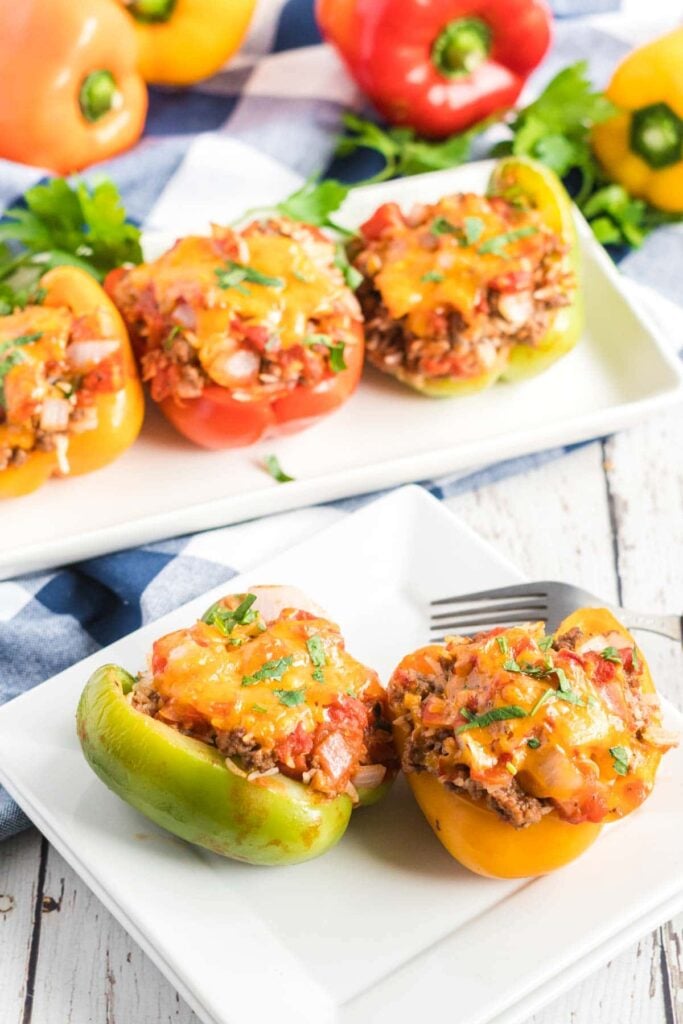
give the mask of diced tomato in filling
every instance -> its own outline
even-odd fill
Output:
[[[360,232],[366,240],[372,240],[380,238],[384,233],[405,225],[405,219],[398,204],[392,202],[384,204],[378,208],[375,212],[361,227]]]

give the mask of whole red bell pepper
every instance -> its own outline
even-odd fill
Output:
[[[315,12],[324,37],[337,48],[354,78],[380,112],[390,123],[408,125],[424,136],[443,137],[462,130],[493,113],[514,104],[528,75],[539,63],[550,45],[552,17],[545,0],[317,0]]]

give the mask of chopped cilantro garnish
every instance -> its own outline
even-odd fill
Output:
[[[455,225],[445,217],[441,216],[435,219],[432,224],[430,229],[431,233],[437,236],[448,234],[458,235],[461,233],[461,229]]]
[[[511,719],[526,717],[527,713],[524,709],[517,705],[509,705],[491,709],[490,711],[473,717],[466,723],[456,728],[456,735],[468,730],[475,728],[483,728],[488,726],[495,722]]]
[[[279,483],[293,482],[295,478],[285,473],[281,467],[277,456],[273,454],[269,454],[264,457],[264,465],[269,474]]]
[[[216,269],[215,274],[220,288],[225,289],[234,288],[243,294],[249,294],[249,290],[243,286],[243,282],[276,288],[282,288],[286,285],[284,278],[265,275],[256,269],[247,265],[241,264],[232,260],[228,260],[225,267]]]
[[[553,667],[551,671],[557,677],[559,689],[562,693],[566,693],[571,692],[571,686],[563,669],[559,668]]]
[[[621,664],[622,660],[616,648],[612,646],[608,646],[601,651],[601,657],[605,660],[617,664]]]
[[[445,276],[442,272],[436,271],[430,271],[422,275],[421,281],[427,283],[440,283],[445,280]]]
[[[503,667],[507,671],[518,673],[522,673],[522,669],[515,659],[511,658],[504,662]]]
[[[509,651],[507,640],[504,636],[497,636],[496,639],[497,644],[502,654],[507,655]]]
[[[627,775],[630,755],[628,750],[622,746],[616,746],[609,749],[609,750],[614,762],[614,769],[616,773],[623,776]]]
[[[538,642],[538,646],[540,650],[545,652],[552,646],[554,639],[554,635],[552,634],[547,636],[542,637]]]
[[[224,636],[228,636],[237,625],[247,625],[255,622],[258,612],[251,610],[257,598],[255,594],[247,594],[235,610],[228,609],[219,601],[212,605],[202,617],[202,621],[217,628]]]
[[[556,694],[556,691],[552,688],[547,688],[536,702],[529,713],[532,718],[546,701]]]
[[[325,650],[321,637],[316,634],[308,638],[306,644],[309,655],[314,666],[318,668],[325,667],[327,660]]]
[[[334,373],[339,373],[347,368],[344,358],[345,342],[336,342],[328,335],[322,333],[310,334],[305,338],[303,343],[306,347],[310,347],[314,345],[321,345],[326,347],[329,351],[329,357],[330,367]]]
[[[540,740],[534,737],[532,737],[527,740],[527,746],[531,749],[537,749],[541,746]]]
[[[478,248],[477,252],[483,255],[488,254],[501,255],[505,255],[507,245],[517,240],[534,234],[538,232],[538,228],[531,225],[527,225],[492,237],[484,241]]]
[[[276,696],[281,704],[287,707],[294,707],[304,702],[305,698],[305,690],[301,687],[300,689],[290,690],[277,689],[273,690],[274,695]]]
[[[262,705],[258,704],[252,705],[252,710],[260,714],[267,714],[267,708]]]
[[[470,245],[474,244],[480,237],[484,229],[484,223],[480,218],[474,217],[466,217],[464,223],[464,232],[465,244]]]
[[[319,667],[314,669],[312,673],[312,677],[315,682],[322,683],[324,682],[324,674],[322,668]]]
[[[264,663],[260,669],[250,675],[243,676],[241,686],[251,686],[263,681],[270,679],[275,679],[280,680],[293,662],[293,656],[289,655],[281,658],[268,661]]]
[[[353,266],[349,262],[347,253],[343,243],[339,243],[336,247],[335,254],[334,264],[341,272],[348,287],[354,291],[358,288],[363,279],[363,275]]]
[[[576,705],[578,706],[585,707],[586,705],[585,701],[572,691],[568,690],[569,691],[560,691],[556,693],[557,698]]]
[[[170,350],[174,341],[181,333],[181,328],[179,325],[175,324],[171,329],[163,343],[163,347],[166,351]]]
[[[474,719],[474,715],[467,707],[463,707],[460,711],[461,716],[468,722],[470,722]]]

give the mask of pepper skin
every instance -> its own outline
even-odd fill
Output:
[[[98,426],[94,429],[70,436],[68,452],[69,475],[80,475],[98,469],[119,457],[136,439],[141,428],[144,412],[144,398],[126,329],[117,310],[94,278],[79,268],[60,266],[49,271],[41,278],[40,287],[46,291],[42,306],[66,309],[76,317],[97,314],[105,337],[119,340],[122,360],[123,386],[117,390],[96,392],[92,403],[97,410]],[[53,475],[61,475],[55,452],[33,450],[22,465],[8,467],[0,472],[0,497],[15,497],[29,493],[40,487]]]
[[[237,52],[247,31],[255,6],[255,0],[120,0],[134,23],[139,45],[139,70],[147,82],[168,86],[187,86],[213,75]]]
[[[539,63],[550,45],[552,16],[544,0],[317,0],[316,13],[322,35],[337,48],[353,78],[389,123],[407,125],[426,136],[445,137],[515,103],[529,74]]]
[[[637,772],[618,780],[622,785],[613,798],[616,803],[614,810],[587,817],[583,814],[579,824],[562,819],[554,808],[537,822],[516,829],[482,801],[471,798],[464,790],[446,787],[431,771],[410,771],[407,776],[411,790],[436,836],[453,857],[473,872],[493,878],[518,878],[545,874],[574,860],[596,840],[604,823],[615,820],[629,813],[642,802],[651,790],[663,751],[675,743],[674,738],[663,739],[657,736],[657,742],[639,747]],[[632,637],[610,612],[604,609],[579,609],[561,623],[556,635],[566,634],[578,627],[583,638],[611,637],[616,644],[618,636],[637,651]],[[443,647],[435,645],[417,651],[403,660],[397,671],[405,670],[429,673]],[[399,754],[403,753],[409,734],[408,727],[399,718],[394,721],[394,736]],[[656,693],[648,667],[638,651],[642,667],[639,688],[646,695]],[[529,728],[523,718],[520,727]]]
[[[134,678],[117,665],[105,665],[90,676],[77,709],[77,731],[85,757],[98,776],[115,793],[164,829],[223,856],[260,865],[291,864],[317,857],[332,847],[344,834],[353,809],[352,794],[360,807],[374,804],[387,792],[395,772],[388,723],[373,729],[366,753],[387,757],[383,772],[379,762],[363,767],[344,760],[346,734],[339,701],[353,702],[351,695],[365,693],[372,707],[383,692],[375,673],[348,656],[337,627],[300,592],[288,587],[256,587],[247,595],[233,595],[238,614],[250,601],[258,603],[224,631],[213,616],[229,614],[224,599],[211,606],[196,626],[164,636],[153,645],[149,683],[157,693],[154,713],[145,712],[137,702]],[[264,756],[267,736],[281,753],[278,771],[247,776],[249,761],[218,751],[206,730],[210,723],[220,723],[221,736],[245,738]],[[280,673],[238,677],[275,649],[292,651]],[[301,687],[308,694],[317,685],[310,707],[281,697]],[[302,767],[307,734],[317,743],[309,776]],[[323,724],[306,733],[304,723],[311,715]],[[351,770],[359,784],[349,791],[343,780]],[[305,652],[313,651],[317,660],[313,663]],[[295,638],[309,637],[305,645]]]
[[[553,172],[532,159],[521,157],[511,157],[499,161],[492,174],[488,190],[490,195],[520,195],[542,213],[545,223],[569,246],[569,259],[575,278],[575,288],[572,301],[556,310],[550,328],[536,346],[517,345],[513,349],[501,378],[505,381],[513,381],[541,373],[569,352],[577,344],[584,327],[584,306],[581,282],[581,259],[572,203],[561,182]]]
[[[632,195],[646,200],[659,209],[673,213],[683,213],[683,80],[681,74],[683,63],[683,27],[631,52],[617,68],[606,92],[607,96],[621,111],[593,129],[593,148],[608,177],[623,186]]]
[[[0,157],[50,169],[64,175],[113,156],[134,144],[142,133],[147,107],[146,86],[136,67],[137,46],[134,28],[125,14],[110,0],[50,0],[49,5],[39,0],[25,0],[21,3],[0,4]]]
[[[229,771],[217,749],[182,734],[161,722],[133,710],[126,699],[134,679],[118,666],[108,665],[98,670],[87,684],[78,707],[78,733],[86,758],[95,772],[110,789],[157,824],[184,839],[230,858],[265,865],[292,864],[318,856],[333,846],[344,833],[352,812],[352,801],[346,794],[331,800],[282,775],[247,781]]]

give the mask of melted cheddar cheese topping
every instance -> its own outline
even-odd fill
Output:
[[[535,210],[523,208],[517,209],[504,201],[473,194],[447,196],[430,207],[431,225],[412,226],[407,222],[392,224],[391,237],[381,238],[382,266],[373,280],[391,317],[397,320],[407,315],[409,328],[417,336],[428,334],[433,310],[438,307],[453,308],[469,318],[480,303],[489,285],[512,270],[529,270],[546,251],[551,234]]]
[[[151,286],[163,315],[171,315],[178,304],[188,303],[196,313],[196,345],[202,365],[209,366],[217,348],[225,345],[225,337],[233,318],[270,329],[279,349],[301,345],[311,333],[309,321],[332,313],[345,306],[346,312],[353,312],[341,275],[332,265],[335,249],[325,238],[299,240],[287,235],[255,230],[240,233],[216,228],[213,237],[191,236],[183,238],[157,260],[131,269],[127,276],[127,287],[134,293]]]
[[[155,642],[152,659],[153,686],[163,701],[158,717],[195,733],[203,724],[220,731],[243,729],[266,751],[299,727],[310,733],[327,720],[327,708],[348,696],[367,700],[384,695],[376,674],[349,655],[337,625],[325,619],[289,610],[265,628],[260,616],[250,625],[233,627],[227,636],[217,627],[202,621],[166,636]]]

